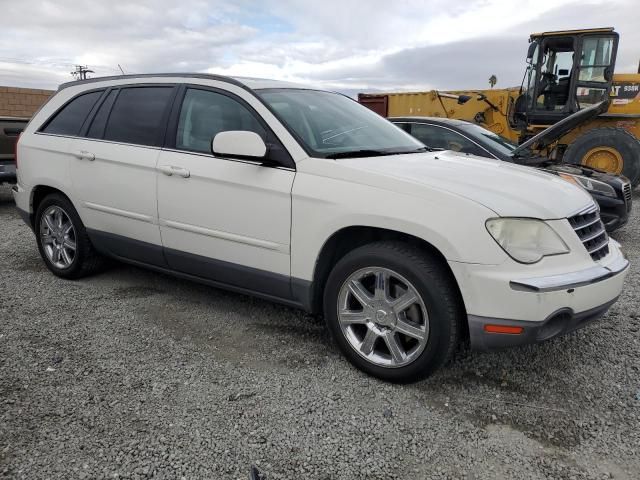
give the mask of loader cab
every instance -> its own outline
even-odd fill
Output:
[[[610,28],[573,31],[549,32],[531,35],[527,57],[527,70],[524,77],[520,95],[515,104],[515,122],[523,131],[532,125],[547,126],[555,123],[583,108],[591,106],[608,99],[611,88],[619,35]]]

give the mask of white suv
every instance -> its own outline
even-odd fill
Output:
[[[446,152],[432,152],[403,131],[344,95],[279,82],[203,75],[155,74],[93,79],[64,85],[29,123],[18,145],[18,184],[13,188],[17,206],[35,233],[41,256],[54,275],[75,279],[98,269],[102,255],[202,282],[278,301],[323,315],[340,349],[356,367],[385,380],[404,382],[424,377],[448,360],[459,342],[468,337],[472,347],[486,349],[541,341],[572,330],[603,315],[620,294],[628,265],[616,241],[608,239],[592,199],[586,192],[554,176],[501,162]]]

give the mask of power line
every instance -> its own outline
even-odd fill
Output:
[[[87,66],[77,65],[75,65],[75,70],[69,73],[73,76],[79,80],[85,80],[87,77],[87,73],[94,73],[94,71],[89,69]]]

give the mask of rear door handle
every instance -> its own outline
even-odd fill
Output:
[[[81,160],[85,160],[94,161],[95,159],[95,154],[92,153],[84,150],[82,150],[75,153],[75,157]]]
[[[176,166],[170,165],[162,165],[158,166],[158,170],[167,176],[171,176],[176,175],[181,177],[186,178],[190,177],[190,171],[184,168]]]

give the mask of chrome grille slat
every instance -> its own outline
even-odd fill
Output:
[[[584,242],[582,243],[585,243],[594,239],[600,236],[605,232],[604,228],[601,228],[594,233],[580,239]]]
[[[632,197],[632,191],[631,186],[629,183],[625,183],[623,187],[623,191],[624,197],[627,202],[630,202]]]
[[[598,209],[593,205],[586,210],[573,216],[568,219],[570,224],[578,237],[593,260],[597,261],[604,257],[609,253],[608,238],[604,225],[601,221]]]
[[[599,222],[600,222],[600,220],[599,216],[587,223],[581,225],[575,226],[574,225],[574,230],[579,230],[595,224]]]
[[[608,238],[605,237],[600,243],[588,250],[589,254],[591,254],[599,250],[606,245],[607,245],[608,241]]]

